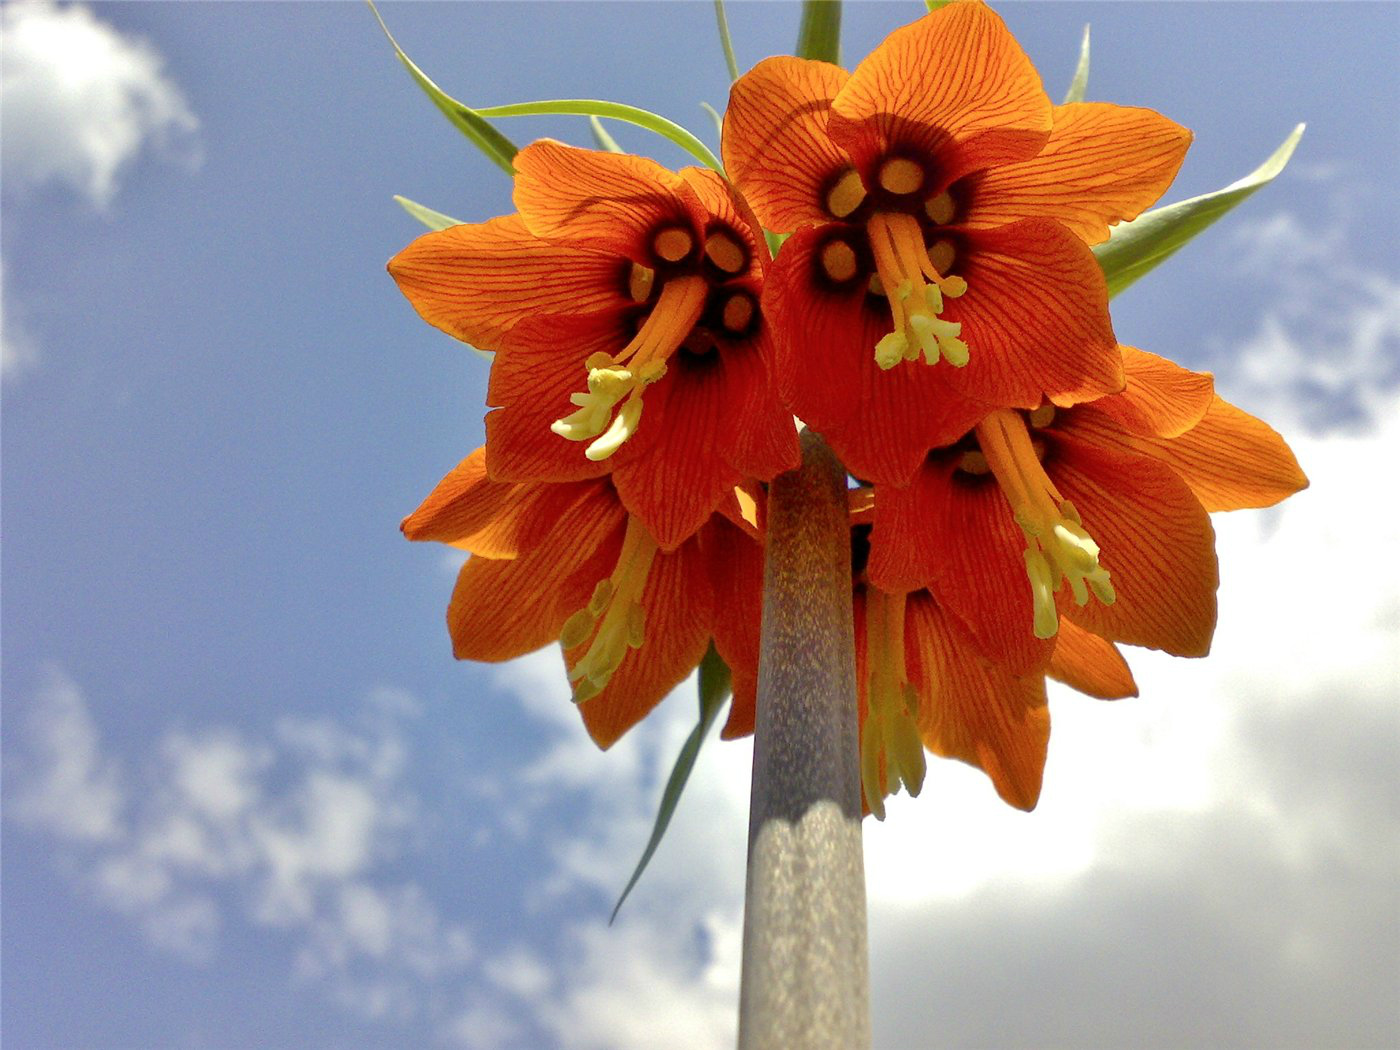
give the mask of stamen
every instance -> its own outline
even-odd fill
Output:
[[[709,234],[705,243],[705,255],[720,270],[729,274],[736,274],[743,270],[747,261],[747,254],[739,243],[730,235],[722,231],[716,231]]]
[[[867,222],[867,230],[879,277],[891,309],[893,331],[880,340],[875,349],[877,365],[886,370],[902,361],[915,360],[921,355],[930,366],[942,358],[955,367],[962,367],[969,359],[968,347],[960,338],[961,324],[940,319],[944,296],[955,298],[966,292],[966,282],[960,277],[943,275],[934,264],[924,245],[922,229],[914,217],[902,214],[878,213]]]
[[[685,259],[694,248],[694,239],[689,231],[678,227],[670,227],[659,231],[654,235],[652,243],[653,250],[658,257],[666,262],[675,263]]]
[[[925,202],[924,209],[926,216],[937,225],[947,225],[953,218],[956,210],[952,197],[948,192],[944,191]]]
[[[721,320],[723,327],[729,332],[737,334],[747,331],[753,319],[755,311],[754,302],[750,296],[741,293],[730,296],[722,308]]]
[[[649,298],[654,282],[656,272],[652,269],[633,262],[630,266],[628,278],[628,294],[633,301],[639,303],[645,302]]]
[[[638,519],[629,515],[620,555],[610,579],[600,581],[588,605],[571,616],[564,626],[560,640],[565,649],[575,648],[593,634],[589,649],[569,674],[575,702],[581,703],[601,693],[629,650],[642,648],[645,632],[645,610],[640,604],[647,577],[659,546]]]
[[[902,785],[911,797],[916,797],[921,789],[926,769],[922,742],[917,727],[918,696],[907,680],[904,627],[906,594],[888,594],[873,588],[866,589],[867,712],[861,735],[861,775],[866,802],[877,819],[884,820],[884,797],[895,794]]]
[[[879,170],[878,179],[882,188],[893,194],[904,195],[913,193],[923,186],[925,176],[923,168],[914,161],[907,158],[895,157],[885,161]]]
[[[827,242],[820,251],[820,259],[822,267],[828,278],[837,283],[843,283],[853,278],[857,271],[857,257],[851,246],[843,240],[834,239]]]
[[[667,280],[654,307],[632,341],[615,357],[603,352],[592,354],[584,364],[588,370],[587,393],[575,393],[569,398],[578,410],[553,422],[550,430],[569,441],[592,441],[584,453],[588,459],[598,462],[611,456],[636,430],[641,417],[643,388],[664,376],[670,355],[686,340],[702,313],[707,293],[707,281],[698,275]]]
[[[826,197],[827,209],[832,216],[839,219],[845,218],[855,212],[865,199],[866,191],[860,176],[855,170],[851,169],[846,171],[829,190]]]
[[[1023,416],[1014,410],[996,410],[975,428],[981,448],[1027,540],[1026,569],[1032,589],[1035,637],[1048,638],[1057,634],[1059,617],[1054,595],[1064,581],[1068,583],[1075,602],[1081,607],[1087,604],[1090,591],[1106,606],[1116,599],[1109,572],[1098,564],[1100,549],[1084,528],[1074,504],[1062,498],[1042,466]]]

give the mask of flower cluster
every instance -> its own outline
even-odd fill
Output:
[[[1047,677],[1102,699],[1136,694],[1120,642],[1192,657],[1208,651],[1215,621],[1216,560],[1208,512],[1270,505],[1307,484],[1281,437],[1214,394],[1212,379],[1116,341],[1104,278],[1090,247],[1160,197],[1182,163],[1191,135],[1156,112],[1100,103],[1050,104],[1031,64],[998,17],[979,2],[953,3],[893,33],[853,71],[791,56],[765,60],[735,83],[723,126],[724,177],[704,169],[672,172],[646,159],[540,141],[517,154],[513,215],[423,235],[390,263],[391,274],[425,321],[493,353],[485,439],[403,524],[409,538],[447,542],[470,551],[447,614],[457,657],[500,661],[559,640],[586,726],[601,746],[611,744],[693,669],[711,642],[733,671],[735,694],[726,736],[752,731],[762,587],[762,484],[798,463],[794,416],[823,436],[850,471],[853,586],[865,804],[878,815],[893,791],[919,792],[926,749],[982,767],[1006,802],[1028,810],[1037,802],[1048,737]],[[770,262],[763,230],[787,237]]]

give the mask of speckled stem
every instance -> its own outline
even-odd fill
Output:
[[[770,487],[762,633],[751,802],[738,1046],[743,1050],[860,1050],[870,1045],[867,945],[849,535],[844,468],[817,434],[802,431],[802,467],[776,479]]]

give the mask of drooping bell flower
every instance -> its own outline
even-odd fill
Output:
[[[885,489],[858,493],[854,501],[852,543],[857,680],[860,718],[862,790],[866,808],[880,819],[884,818],[884,798],[902,789],[917,797],[925,774],[924,749],[982,768],[1006,803],[1029,811],[1038,802],[1050,730],[1045,681],[1047,675],[1090,695],[1107,699],[1136,695],[1136,687],[1125,661],[1111,643],[1067,623],[1055,643],[1046,667],[1036,674],[1015,675],[987,658],[972,640],[966,626],[927,587],[910,592],[882,590],[871,582],[865,567],[870,550],[871,495],[882,500]]]
[[[897,591],[929,586],[966,627],[984,655],[1014,674],[1033,674],[1047,665],[1065,621],[1107,639],[1189,656],[1205,656],[1215,627],[1218,574],[1209,511],[1271,505],[1307,485],[1287,445],[1268,426],[1217,397],[1210,375],[1190,372],[1146,352],[1123,347],[1127,385],[1121,393],[1072,407],[993,411],[959,442],[930,452],[908,488],[881,488],[875,507],[869,574],[875,585]]]
[[[512,659],[559,640],[562,644],[574,696],[591,737],[606,748],[643,717],[697,666],[711,640],[732,671],[735,701],[727,736],[751,730],[757,665],[763,555],[755,530],[732,497],[718,513],[671,551],[664,551],[638,518],[623,507],[608,477],[561,483],[504,483],[487,478],[485,449],[477,449],[449,473],[402,526],[408,539],[444,542],[472,553],[460,571],[448,609],[447,622],[456,658],[494,662]]]
[[[1108,315],[1105,283],[1087,244],[1106,236],[1109,223],[1132,217],[1163,193],[1183,158],[1190,133],[1151,111],[1101,104],[1050,105],[1035,70],[998,16],[977,2],[953,3],[892,34],[850,74],[830,64],[787,57],[768,58],[734,84],[722,144],[727,169],[765,227],[792,234],[769,273],[763,303],[777,330],[777,382],[787,406],[830,440],[854,474],[871,480],[902,484],[928,447],[949,443],[970,427],[978,410],[967,403],[1032,410],[1045,400],[1062,407],[1118,391],[1124,382]]]
[[[488,385],[487,462],[491,477],[504,481],[565,481],[610,475],[624,506],[639,517],[664,550],[672,550],[697,530],[741,480],[769,478],[797,464],[797,443],[790,415],[780,406],[767,374],[769,327],[759,308],[765,252],[721,177],[705,169],[672,172],[645,158],[586,150],[542,140],[517,154],[514,198],[519,214],[425,234],[392,260],[388,269],[424,320],[476,346],[496,352]]]

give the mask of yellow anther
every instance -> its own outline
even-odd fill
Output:
[[[747,254],[741,245],[729,234],[721,231],[716,231],[709,234],[705,243],[705,255],[720,270],[729,274],[737,274],[743,270],[747,262]]]
[[[747,331],[753,319],[755,310],[752,298],[744,294],[737,294],[729,297],[723,306],[721,319],[723,327],[731,333],[742,333]]]
[[[944,275],[948,274],[955,257],[955,249],[953,243],[949,240],[944,238],[938,240],[928,248],[928,255],[930,263],[939,273]]]
[[[694,239],[689,231],[675,227],[662,229],[654,235],[652,245],[654,251],[660,259],[673,263],[683,260],[690,254],[694,246]]]
[[[907,158],[895,157],[885,161],[879,171],[878,180],[882,188],[893,194],[904,195],[916,192],[924,184],[925,174],[923,168],[917,163]]]
[[[1100,548],[1084,528],[1077,510],[1070,501],[1063,499],[1040,463],[1040,454],[1030,436],[1024,416],[1014,410],[997,410],[986,417],[976,428],[979,444],[1028,542],[1024,560],[1033,598],[1033,627],[1036,637],[1049,638],[1057,634],[1059,617],[1054,594],[1067,581],[1076,604],[1082,606],[1088,603],[1090,591],[1103,605],[1111,605],[1116,597],[1108,571],[1099,565]]]
[[[948,192],[944,191],[926,201],[924,207],[925,214],[935,224],[944,225],[950,222],[955,214],[955,207],[952,197]]]
[[[866,191],[860,176],[854,169],[846,171],[829,190],[826,196],[826,204],[829,214],[838,219],[846,218],[857,210],[866,197]]]
[[[628,294],[633,301],[638,303],[645,302],[649,297],[653,287],[656,272],[650,268],[642,266],[634,262],[630,266],[628,278]]]
[[[609,457],[617,451],[621,446],[637,430],[643,406],[642,398],[634,395],[623,404],[605,431],[585,449],[585,457],[591,461],[600,461]]]
[[[560,639],[565,649],[575,648],[593,635],[588,650],[569,673],[575,702],[581,703],[602,691],[630,649],[638,649],[643,645],[645,630],[645,613],[640,600],[658,547],[639,520],[629,515],[619,557],[610,579],[600,582],[589,605],[568,618]]]
[[[918,698],[907,680],[904,625],[906,594],[888,594],[874,588],[866,589],[867,713],[861,729],[861,776],[866,801],[876,819],[884,819],[883,799],[903,787],[911,797],[919,795],[926,769],[922,740],[917,727]]]
[[[828,278],[839,283],[853,279],[857,270],[857,257],[851,246],[843,240],[836,239],[826,242],[820,252],[821,265]]]
[[[958,297],[966,291],[966,282],[960,277],[945,276],[936,268],[924,243],[918,219],[904,214],[878,213],[867,222],[867,231],[878,274],[890,306],[893,331],[876,344],[876,361],[882,369],[892,368],[901,361],[914,360],[921,356],[930,366],[943,359],[955,367],[962,367],[969,359],[968,346],[961,340],[961,324],[940,319],[945,297]]]

